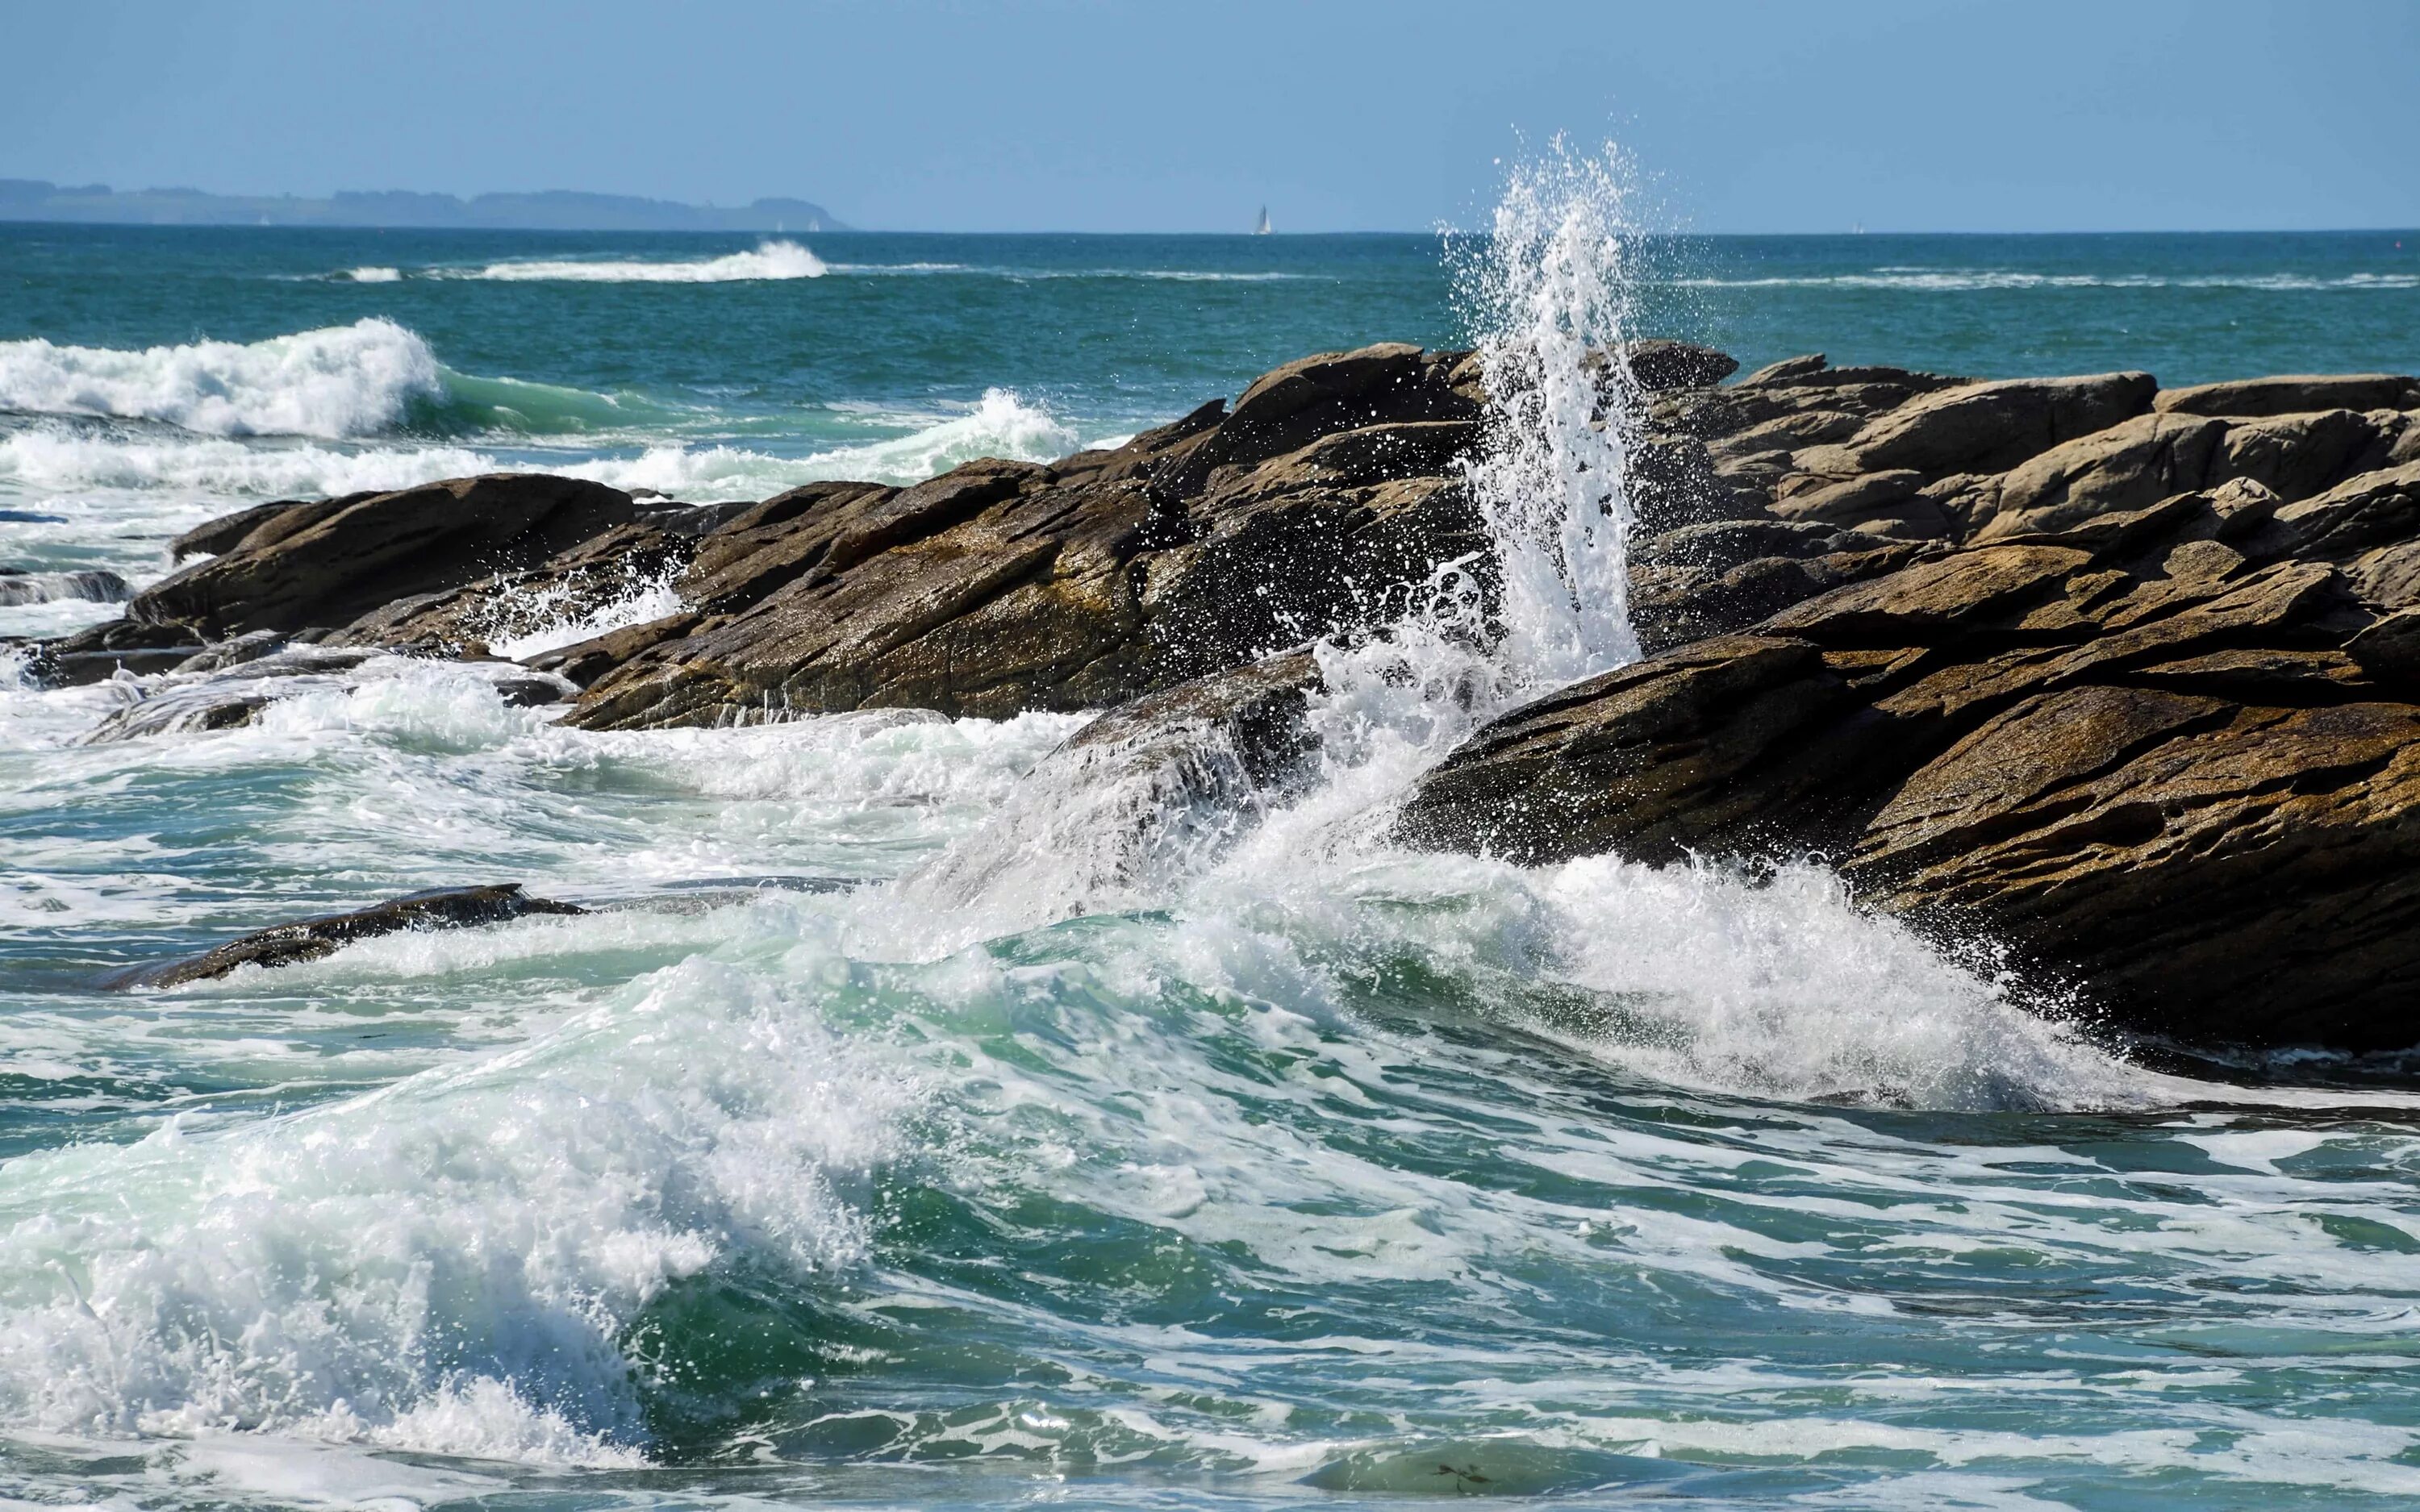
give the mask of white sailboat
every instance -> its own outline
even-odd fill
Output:
[[[1271,235],[1272,228],[1267,208],[1264,205],[1259,213],[1258,222],[1253,234],[1263,236]]]

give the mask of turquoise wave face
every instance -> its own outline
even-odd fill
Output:
[[[439,437],[623,438],[675,433],[705,417],[698,411],[654,402],[635,393],[614,395],[506,378],[480,378],[440,367],[438,393],[412,397],[398,431],[402,434]]]
[[[0,1496],[50,1504],[488,1506],[1397,1504],[1411,1493],[1733,1506],[2396,1507],[2420,1496],[2410,1319],[2420,1302],[2420,1110],[2394,1068],[2300,1064],[2301,1089],[2184,1079],[2013,1008],[2004,984],[1850,908],[1820,868],[1760,878],[1597,860],[1544,870],[1397,852],[1382,839],[1389,798],[1471,716],[1341,660],[1323,785],[1273,815],[1180,814],[1181,845],[1137,846],[1133,795],[1053,781],[1046,760],[1078,720],[950,721],[888,711],[731,731],[573,733],[460,669],[393,658],[278,702],[252,728],[85,747],[120,688],[35,689],[0,656]],[[1171,417],[1301,352],[1378,339],[1467,340],[1432,239],[757,238],[130,231],[0,227],[0,562],[155,579],[175,532],[248,502],[535,465],[695,499],[759,497],[818,475],[916,479],[983,454],[1046,458]],[[1640,247],[1634,317],[1766,360],[1800,350],[1989,374],[2146,365],[2172,382],[2259,370],[2418,366],[2411,256],[2392,238],[1779,239]],[[591,915],[364,942],[320,962],[155,994],[101,994],[95,978],[269,923],[426,887],[494,879],[590,904]],[[116,607],[66,600],[0,608],[0,633],[71,628]]]

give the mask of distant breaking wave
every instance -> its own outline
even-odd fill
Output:
[[[42,339],[0,343],[0,411],[163,423],[209,437],[283,436],[342,440],[402,433],[457,435],[497,431],[531,435],[591,435],[664,420],[672,412],[641,400],[515,379],[461,375],[441,365],[422,337],[389,319],[370,316],[349,326],[323,328],[247,344],[212,341],[134,349],[58,346]]]
[[[56,423],[0,437],[0,481],[63,492],[82,489],[192,492],[250,497],[292,497],[400,488],[442,478],[532,466],[531,462],[487,449],[456,444],[368,446],[311,441],[279,444],[168,434],[129,435],[120,430]],[[696,500],[764,497],[806,482],[841,478],[911,484],[983,455],[1045,462],[1082,445],[1077,430],[1008,389],[991,389],[963,415],[900,417],[902,423],[925,422],[903,435],[786,456],[729,444],[650,446],[635,455],[543,461],[544,471]]]
[[[187,430],[220,436],[276,434],[338,439],[399,429],[415,405],[441,403],[446,394],[442,370],[422,338],[390,320],[367,317],[349,327],[325,328],[245,345],[214,341],[135,350],[58,346],[39,338],[0,344],[0,409],[33,413],[75,414],[164,422]]]
[[[700,261],[688,262],[551,260],[514,261],[491,264],[474,272],[454,275],[503,281],[571,281],[614,283],[713,283],[821,278],[828,270],[827,265],[806,247],[788,239],[762,243],[757,249]]]
[[[828,263],[805,246],[786,239],[761,244],[755,251],[694,261],[541,259],[497,262],[475,268],[436,266],[412,269],[409,277],[479,281],[699,284],[781,281],[833,275],[861,276],[956,275],[1014,281],[1102,280],[1195,283],[1259,283],[1297,281],[1317,276],[1295,271],[990,266],[952,262]],[[366,265],[320,274],[271,276],[312,282],[394,283],[408,276],[402,269]]]

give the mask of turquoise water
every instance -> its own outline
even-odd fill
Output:
[[[1380,839],[1388,801],[1460,727],[1340,663],[1322,786],[1258,827],[1139,874],[1045,758],[1080,720],[845,716],[748,730],[587,735],[454,668],[392,659],[276,703],[256,727],[93,747],[76,741],[128,691],[0,686],[0,1498],[110,1506],[1366,1505],[1430,1493],[1602,1505],[2049,1508],[2403,1506],[2420,1493],[2420,1103],[2400,1088],[2193,1082],[2010,1008],[2004,984],[1850,908],[1819,869],[1764,879],[1593,860],[1548,870],[1397,853]],[[1458,342],[1471,318],[1431,239],[695,238],[0,228],[0,566],[157,578],[167,534],[247,502],[530,463],[696,499],[758,496],[814,476],[918,477],[980,454],[1051,456],[1170,418],[1294,355],[1382,338]],[[1633,319],[1764,362],[1803,350],[1990,375],[2144,365],[2170,383],[2275,370],[2420,368],[2420,238],[1774,238],[1634,247]],[[282,918],[423,887],[492,879],[597,906],[591,916],[367,942],[309,965],[128,996],[91,980]],[[0,633],[51,633],[116,612],[66,595],[0,608]]]

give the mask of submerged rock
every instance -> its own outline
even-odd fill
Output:
[[[67,601],[122,603],[131,598],[131,587],[121,575],[103,569],[87,569],[57,572],[27,572],[12,568],[0,568],[0,607]]]
[[[132,687],[129,702],[106,716],[82,741],[88,745],[166,734],[232,729],[254,723],[261,712],[279,701],[314,691],[349,693],[364,684],[361,669],[380,653],[369,650],[287,644],[264,631],[198,653],[160,680]],[[560,702],[576,693],[576,687],[559,675],[490,660],[460,664],[460,670],[487,681],[507,707],[531,707]]]
[[[246,964],[271,968],[323,958],[351,942],[403,931],[462,928],[504,921],[531,915],[580,915],[588,911],[576,905],[525,895],[518,883],[425,891],[389,900],[360,910],[308,918],[255,932],[199,955],[166,964],[131,969],[107,978],[102,985],[115,989],[163,988],[219,978]]]

